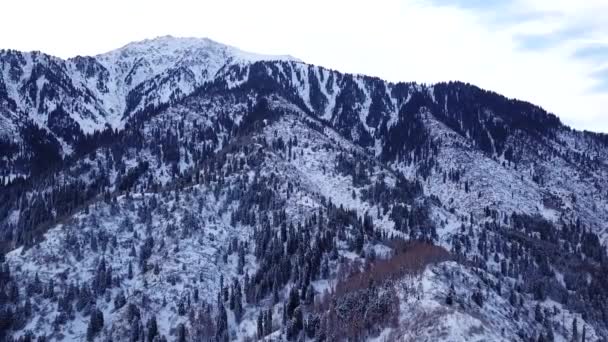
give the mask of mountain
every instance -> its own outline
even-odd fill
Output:
[[[459,82],[433,84],[393,83],[361,75],[352,75],[308,64],[289,56],[261,56],[205,39],[162,37],[130,44],[106,54],[64,60],[37,52],[0,51],[0,237],[3,259],[0,275],[0,332],[4,339],[151,341],[302,340],[595,341],[608,339],[608,260],[605,249],[608,236],[608,135],[570,129],[540,107]]]
[[[39,52],[28,53],[8,50],[0,51],[0,68],[3,76],[0,82],[0,99],[3,105],[3,125],[7,132],[21,131],[19,138],[5,143],[13,149],[13,157],[19,161],[11,174],[15,176],[29,173],[50,161],[56,162],[72,152],[77,141],[87,134],[107,128],[120,129],[131,118],[157,109],[182,99],[204,84],[224,74],[224,69],[263,60],[294,60],[290,57],[251,54],[205,39],[175,39],[171,37],[163,37],[152,40],[129,44],[115,51],[93,57],[76,57],[65,61]],[[39,153],[26,135],[32,131],[50,141],[53,150]],[[19,155],[29,153],[50,155],[42,160],[33,159],[34,165],[22,161]],[[19,149],[16,145],[21,143],[25,145]]]

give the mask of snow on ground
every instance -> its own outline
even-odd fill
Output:
[[[293,149],[295,157],[285,163],[286,156],[271,163],[279,171],[291,175],[292,179],[297,179],[300,187],[308,192],[297,192],[302,204],[306,207],[313,208],[318,207],[319,196],[329,199],[336,205],[355,210],[361,215],[368,213],[372,214],[375,226],[394,234],[402,234],[393,229],[394,223],[388,216],[383,214],[379,219],[376,214],[379,209],[361,198],[361,188],[355,187],[351,176],[338,173],[335,169],[338,153],[346,151],[363,155],[360,148],[340,137],[334,131],[327,135],[310,129],[300,122],[288,117],[264,129],[268,140],[281,136],[285,142],[292,138],[297,137],[298,145]],[[372,183],[382,175],[387,186],[394,186],[396,181],[389,170],[377,168],[375,173],[370,176]],[[340,146],[337,150],[335,146]]]
[[[473,269],[469,269],[452,261],[448,261],[427,268],[422,274],[405,277],[397,286],[400,299],[400,318],[399,327],[387,330],[376,341],[513,341],[522,339],[518,334],[522,331],[542,331],[542,325],[534,320],[534,307],[515,308],[508,302],[508,294],[502,296],[493,291],[484,291],[484,301],[481,307],[470,298],[478,283],[483,283],[487,274],[483,277]],[[571,341],[571,331],[564,331],[561,327],[572,327],[572,321],[577,318],[579,329],[586,325],[587,339],[593,342],[597,337],[594,330],[578,315],[574,314],[553,301],[547,300],[541,306],[547,310],[545,316],[554,328],[555,341]],[[454,304],[446,306],[446,299],[452,284],[454,288]],[[529,313],[519,318],[514,314],[516,310]],[[525,301],[531,303],[535,301]]]
[[[82,284],[91,280],[102,256],[115,273],[123,278],[120,288],[113,288],[110,293],[113,298],[120,290],[131,300],[142,301],[145,297],[152,307],[150,314],[156,312],[162,334],[168,335],[170,330],[185,319],[171,310],[161,310],[161,302],[166,301],[170,307],[181,301],[184,295],[195,288],[200,290],[201,299],[212,304],[218,289],[218,276],[222,271],[229,280],[236,272],[234,262],[222,263],[221,256],[223,249],[231,238],[247,236],[242,227],[230,227],[225,220],[217,220],[220,201],[216,202],[210,192],[197,186],[183,193],[179,200],[151,194],[134,195],[133,199],[119,198],[116,205],[97,204],[90,209],[90,214],[82,213],[48,231],[43,242],[26,251],[21,248],[6,255],[14,271],[29,280],[37,275],[44,281],[54,278],[60,287],[75,283]],[[146,235],[155,238],[154,252],[148,261],[148,265],[158,265],[161,273],[149,272],[142,274],[138,266],[138,259],[130,255],[132,246],[139,253],[139,246]],[[137,213],[145,203],[149,203],[154,195],[160,202],[160,207],[153,212],[150,223],[141,222]],[[63,333],[77,339],[81,338],[86,331],[86,325],[77,320],[65,327]],[[190,233],[186,232],[181,223],[185,215],[191,215],[196,212],[198,228]],[[102,241],[95,243],[101,254],[85,252],[98,234],[111,238],[104,250]],[[104,311],[111,310],[112,304],[97,300],[97,305]],[[67,243],[76,238],[84,253],[74,251],[81,250]],[[109,314],[105,316],[109,327],[114,319],[119,319],[118,315]],[[129,261],[132,265],[134,278],[128,280],[127,273]],[[132,233],[125,225],[126,219],[134,224]],[[251,260],[245,268],[256,269]],[[186,203],[198,203],[194,207]]]

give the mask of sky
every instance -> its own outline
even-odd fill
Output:
[[[77,55],[93,55],[113,50],[133,41],[167,35],[179,37],[206,37],[248,51],[267,54],[289,54],[306,62],[346,72],[377,76],[390,81],[414,81],[425,83],[459,80],[539,105],[560,117],[564,123],[579,129],[608,132],[608,0],[363,0],[311,0],[303,1],[281,0],[227,0],[217,1],[195,0],[116,0],[94,1],[70,0],[20,0],[3,2],[0,26],[0,47],[26,51],[37,50],[65,58]]]

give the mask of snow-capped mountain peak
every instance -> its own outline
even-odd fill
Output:
[[[227,64],[233,64],[238,63],[243,64],[261,61],[300,61],[290,56],[272,55],[264,55],[246,52],[234,47],[216,42],[207,38],[178,38],[171,36],[163,36],[152,39],[148,39],[130,43],[119,49],[95,56],[97,60],[118,76],[122,78],[128,90],[151,78],[177,68],[186,68],[193,72],[196,82],[199,83],[213,78],[219,69]]]
[[[207,38],[179,38],[171,36],[163,36],[130,43],[116,50],[95,56],[95,58],[109,73],[108,91],[103,94],[105,106],[120,117],[110,121],[112,126],[121,126],[125,118],[134,112],[145,110],[148,106],[156,106],[187,95],[206,82],[212,81],[223,67],[234,64],[245,65],[260,61],[299,61],[291,56],[265,55],[246,52],[231,46],[222,44]],[[143,90],[147,93],[143,97],[137,94]],[[126,103],[130,100],[137,99],[139,103]],[[155,89],[154,94],[148,94],[151,88]]]
[[[266,60],[271,61],[295,61],[300,62],[300,60],[289,55],[269,55],[247,52],[232,46],[220,43],[208,38],[180,37],[176,37],[168,35],[129,43],[118,49],[105,53],[94,56],[99,59],[105,59],[110,56],[114,58],[119,55],[123,58],[135,57],[156,58],[163,57],[169,59],[181,59],[187,57],[192,54],[201,53],[213,54],[219,57],[234,58],[243,61],[253,62]]]
[[[65,60],[38,52],[3,51],[0,55],[0,84],[5,91],[0,92],[4,101],[11,104],[10,111],[23,113],[25,119],[33,121],[41,128],[53,131],[49,126],[48,114],[59,107],[66,112],[68,120],[86,134],[101,130],[107,126],[120,129],[131,116],[182,99],[202,85],[215,79],[219,71],[232,65],[246,66],[259,61],[300,61],[290,56],[266,55],[251,53],[204,38],[176,38],[169,35],[130,43],[118,49],[94,56],[79,56]]]

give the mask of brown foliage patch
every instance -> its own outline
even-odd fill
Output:
[[[368,334],[376,335],[385,327],[398,325],[399,301],[394,285],[394,281],[408,274],[419,274],[430,264],[450,260],[450,254],[443,248],[425,243],[398,241],[391,241],[390,246],[394,252],[389,259],[379,259],[362,266],[356,262],[349,265],[343,275],[338,281],[333,292],[317,303],[316,311],[324,316],[324,327],[328,338],[338,340],[346,338],[352,340],[359,340]]]
[[[389,259],[378,259],[371,263],[366,264],[362,271],[353,266],[350,273],[346,278],[340,279],[335,289],[336,294],[344,293],[384,283],[389,280],[396,280],[408,274],[420,274],[430,264],[450,260],[450,253],[442,247],[420,242],[408,242],[401,240],[395,240],[388,243],[395,253]]]

